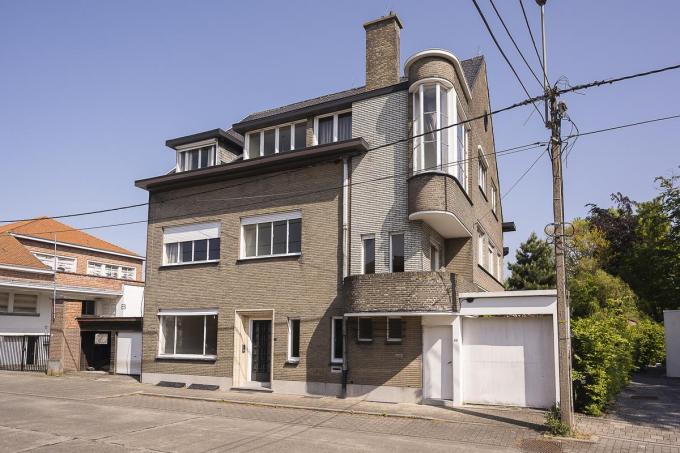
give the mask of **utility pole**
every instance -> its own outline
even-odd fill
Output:
[[[546,98],[546,127],[551,130],[550,152],[553,180],[553,216],[557,296],[559,377],[561,421],[573,431],[574,427],[572,380],[571,349],[570,310],[566,283],[565,230],[563,196],[561,121],[567,105],[557,100],[558,90],[550,88],[547,76],[547,55],[545,35],[544,7],[547,0],[535,0],[541,8],[541,20],[543,55],[544,91]]]

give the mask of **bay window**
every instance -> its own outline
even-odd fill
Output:
[[[314,138],[316,145],[325,144],[340,141],[352,139],[352,118],[351,111],[345,111],[322,116],[315,118]]]
[[[301,215],[298,211],[278,214],[259,216],[241,219],[241,259],[257,258],[275,256],[286,256],[299,255],[301,251]]]
[[[462,108],[458,105],[455,92],[449,82],[438,79],[434,81],[426,81],[412,88],[413,118],[413,172],[436,171],[446,172],[458,178],[462,185],[466,188],[466,150],[467,130],[464,124],[451,127],[451,120],[455,118],[456,123],[463,121]]]
[[[181,172],[203,168],[215,165],[215,145],[211,145],[198,148],[185,150],[178,150],[177,157],[177,171]]]
[[[159,316],[160,323],[159,336],[159,356],[169,358],[202,358],[215,359],[217,354],[217,311],[194,312],[186,311],[160,311]]]
[[[164,228],[163,235],[164,250],[163,265],[174,265],[218,261],[220,256],[220,224],[216,222],[185,225]]]
[[[245,142],[244,159],[253,158],[272,155],[283,152],[305,148],[306,146],[306,121],[303,121],[247,133]]]

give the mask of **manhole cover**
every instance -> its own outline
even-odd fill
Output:
[[[556,441],[549,440],[543,439],[523,439],[518,442],[518,446],[522,452],[533,453],[562,453],[562,448],[560,443]]]
[[[658,396],[650,395],[633,395],[632,394],[631,399],[642,400],[657,400],[659,399]]]

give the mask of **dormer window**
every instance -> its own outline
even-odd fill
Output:
[[[352,139],[352,116],[351,111],[345,111],[321,116],[315,118],[314,137],[314,141],[315,145],[319,145]]]
[[[306,148],[306,121],[279,126],[272,128],[249,132],[246,135],[245,147],[246,147],[244,156],[246,159],[272,155],[293,150]]]
[[[178,150],[177,155],[177,171],[180,172],[204,168],[215,165],[215,146],[213,145],[183,150]]]

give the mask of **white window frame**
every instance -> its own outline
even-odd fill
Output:
[[[61,271],[59,272],[77,273],[77,269],[78,259],[75,257],[56,255],[56,264],[55,261],[55,255],[46,253],[34,252],[33,251],[33,255],[42,262],[42,263],[56,271],[59,267],[60,260],[64,260],[73,262],[73,271]],[[40,256],[47,258],[52,262],[48,265],[46,262],[39,258]]]
[[[336,332],[335,326],[336,322],[335,321],[339,319],[344,321],[342,316],[333,316],[331,319],[331,363],[336,364],[340,364],[344,363],[344,343],[343,346],[343,357],[335,357],[335,347],[334,349],[335,344],[336,334],[342,336],[342,332]]]
[[[458,154],[458,129],[456,126],[453,137],[455,141],[454,146],[455,150],[454,154],[454,158],[457,163],[455,175],[466,193],[469,192],[469,164],[470,160],[469,153],[469,140],[471,128],[467,122],[462,125],[463,136],[463,156]],[[455,121],[457,123],[468,120],[468,118],[459,99],[456,98]],[[461,167],[463,170],[463,174],[461,177]]]
[[[207,168],[216,165],[218,144],[216,139],[211,139],[186,145],[178,146],[176,149],[176,172],[192,171],[180,168],[180,154],[186,152],[200,149],[198,162],[200,166],[193,170]],[[207,167],[200,167],[202,149],[210,146],[212,151],[208,158],[208,163]]]
[[[107,263],[99,261],[89,260],[87,262],[87,267],[86,271],[87,275],[105,277],[109,276],[105,275],[104,266],[108,266],[117,268],[116,275],[115,277],[109,277],[110,278],[123,279],[123,268],[128,269],[132,269],[133,273],[133,279],[124,279],[127,280],[136,280],[137,272],[136,267],[132,266],[126,266],[118,264]],[[97,266],[101,268],[101,273],[97,273],[91,272],[91,266]]]
[[[299,349],[301,349],[301,319],[297,317],[288,318],[288,337],[287,358],[287,362],[292,363],[300,363],[300,351],[298,351],[298,356],[293,356],[292,353],[293,335],[292,322],[296,320],[299,324],[298,336],[299,334],[298,343]]]
[[[303,124],[305,125],[305,136],[306,134],[306,126],[307,120],[302,120],[269,127],[251,131],[245,134],[244,145],[244,159],[250,159],[250,139],[251,135],[258,134],[260,139],[259,142],[260,148],[258,157],[267,157],[263,155],[264,147],[264,132],[272,130],[275,130],[275,145],[274,154],[278,154],[280,152],[279,147],[279,130],[287,127],[290,129],[291,137],[291,146],[290,150],[281,152],[287,152],[296,150],[295,143],[295,126]]]
[[[35,312],[14,312],[14,300],[17,293],[13,291],[0,291],[1,292],[8,295],[8,306],[6,312],[0,312],[0,316],[5,315],[33,316],[40,315],[40,296],[36,294],[32,294],[20,293],[18,294],[24,294],[37,297],[36,298]]]
[[[477,251],[478,265],[485,268],[486,244],[486,235],[484,231],[479,226],[477,229]]]
[[[487,260],[488,264],[487,266],[487,270],[491,275],[495,277],[495,266],[496,254],[495,247],[491,241],[489,241],[488,244],[488,255]]]
[[[400,317],[391,316],[386,318],[386,340],[387,342],[391,342],[398,343],[403,341],[404,332],[403,331],[403,325],[402,318]],[[391,338],[389,329],[390,319],[398,319],[401,324],[401,330],[402,330],[400,338]]]
[[[486,196],[487,190],[486,188],[488,183],[488,163],[484,154],[483,147],[482,149],[481,144],[478,148],[478,183],[479,187],[484,195]]]
[[[503,279],[503,257],[501,253],[497,253],[497,279],[500,281],[504,280]]]
[[[290,225],[288,221],[286,228],[286,248],[287,252],[283,254],[279,254],[257,255],[259,236],[259,226],[257,227],[255,236],[256,240],[255,244],[256,256],[246,256],[245,226],[254,224],[258,225],[262,223],[271,223],[271,245],[273,253],[273,239],[274,231],[273,224],[275,221],[302,219],[301,211],[294,211],[281,213],[241,218],[240,257],[241,260],[252,260],[272,257],[301,256],[302,252],[302,230],[301,233],[301,248],[300,252],[289,252],[290,244]]]
[[[217,359],[217,354],[206,354],[207,317],[210,316],[218,316],[218,322],[219,320],[218,310],[209,310],[207,311],[159,311],[157,316],[159,317],[158,358],[179,359],[198,359],[213,360]],[[164,338],[163,323],[161,318],[166,316],[172,316],[175,318],[174,323],[174,338],[173,351],[176,351],[177,341],[177,316],[203,316],[203,354],[174,354],[162,353],[162,345],[161,338]]]
[[[494,182],[492,180],[491,183],[491,197],[492,211],[496,216],[497,214],[497,195],[498,191]]]
[[[373,340],[373,318],[369,317],[357,317],[357,341],[362,342],[372,342]],[[362,337],[362,334],[360,326],[361,325],[360,320],[362,320],[363,319],[367,319],[371,321],[371,337]]]
[[[435,266],[435,271],[438,271],[441,267],[441,255],[440,248],[439,244],[433,241],[430,241],[430,269],[432,269],[433,265],[433,260],[434,262]],[[434,247],[434,252],[435,254],[433,258],[432,254],[432,250]]]
[[[393,263],[392,244],[392,240],[393,236],[403,235],[404,255],[404,272],[406,272],[406,232],[391,232],[389,236],[389,273],[395,272],[393,270]]]
[[[458,108],[457,96],[453,84],[447,80],[434,77],[423,79],[413,84],[409,90],[412,102],[413,136],[424,134],[424,90],[426,86],[435,85],[436,119],[435,130],[446,126],[441,124],[441,93],[442,85],[447,91],[447,109],[446,116],[450,125],[454,124],[451,118],[457,118]],[[450,127],[436,132],[436,168],[425,168],[424,140],[424,136],[416,137],[413,141],[412,157],[414,173],[433,171],[442,171],[456,175],[456,166],[451,163],[456,161],[455,157],[457,146],[457,131],[455,127]],[[442,163],[442,133],[448,134],[447,144],[449,148],[447,154],[447,164]],[[418,91],[418,105],[416,105],[415,98],[416,91]]]
[[[314,118],[313,139],[313,143],[315,146],[319,145],[318,138],[318,126],[319,120],[324,118],[333,117],[333,136],[332,143],[338,142],[338,116],[342,114],[348,113],[352,113],[352,109],[346,109],[328,114],[319,115]]]
[[[377,273],[376,248],[376,241],[375,234],[366,234],[361,236],[361,274],[365,274],[365,268],[366,264],[365,257],[366,259],[365,252],[365,240],[372,239],[374,244],[374,272],[372,273]]]
[[[222,251],[221,236],[221,222],[216,221],[190,224],[168,226],[163,228],[162,255],[162,266],[182,266],[198,264],[213,263],[219,262],[221,258],[213,259],[209,259],[210,253],[210,249],[209,240],[217,238],[220,243],[220,255]],[[191,233],[192,229],[199,230],[208,230],[215,229],[215,234],[208,235],[204,232],[200,233],[204,235],[199,238],[195,239],[188,238],[184,241],[174,241],[166,240],[167,234],[177,234],[175,230],[187,229],[186,233]],[[194,261],[194,241],[208,239],[208,244],[206,260]],[[180,256],[181,252],[179,243],[192,241],[192,261],[188,261],[184,262],[180,261]],[[168,261],[167,246],[172,244],[178,244],[178,261],[172,263]]]

